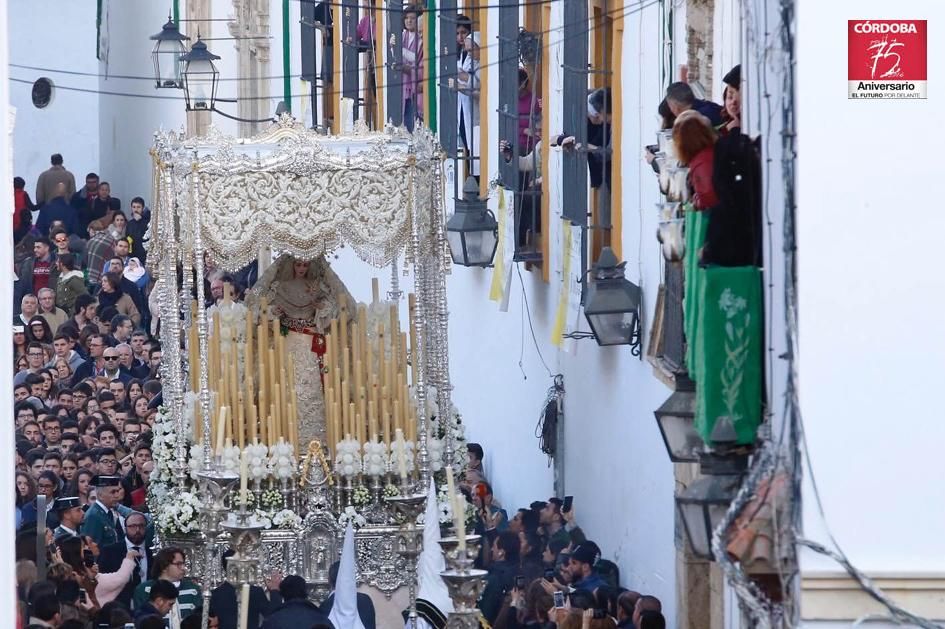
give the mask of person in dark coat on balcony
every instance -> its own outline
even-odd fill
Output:
[[[666,101],[673,114],[677,117],[685,111],[694,110],[708,118],[712,127],[722,123],[722,107],[714,102],[697,99],[694,94],[691,87],[685,82],[671,83],[666,92]]]

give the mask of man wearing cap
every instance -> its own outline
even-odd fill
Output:
[[[83,526],[83,534],[89,537],[101,547],[117,543],[125,538],[125,518],[132,513],[132,509],[119,504],[121,480],[120,476],[110,476],[100,475],[93,478],[93,485],[96,489],[97,500],[87,511]]]
[[[594,570],[594,566],[600,557],[600,549],[593,541],[586,541],[573,550],[570,556],[568,568],[572,578],[572,588],[592,591],[607,584]]]
[[[79,530],[84,518],[85,514],[79,497],[64,497],[56,499],[55,508],[59,515],[60,525],[54,530],[54,538],[56,542],[70,538],[79,538]]]

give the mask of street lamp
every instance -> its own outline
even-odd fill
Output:
[[[689,390],[677,389],[654,413],[670,459],[673,463],[684,462],[698,462],[700,452],[704,447],[704,443],[695,428],[694,421],[696,398],[695,391]]]
[[[633,355],[640,355],[640,330],[639,311],[641,299],[641,291],[639,287],[626,279],[624,275],[625,262],[619,263],[611,248],[605,246],[592,270],[592,280],[589,285],[584,309],[585,315],[599,345],[603,346],[618,345],[630,345]]]
[[[221,58],[210,52],[205,44],[198,36],[198,40],[193,44],[190,51],[179,58],[184,65],[183,70],[183,77],[185,96],[186,111],[203,110],[210,111],[215,109],[216,95],[219,77],[219,72],[213,62]]]
[[[487,209],[486,200],[479,197],[478,184],[473,176],[466,178],[463,189],[463,199],[457,199],[455,203],[456,208],[454,213],[447,222],[447,236],[452,258],[455,264],[470,267],[487,267],[491,265],[497,248],[498,238],[498,224],[492,212]]]
[[[692,482],[685,490],[675,497],[676,507],[692,552],[696,557],[711,561],[715,559],[712,550],[712,539],[715,530],[724,517],[738,490],[740,476],[704,476]]]
[[[183,42],[189,38],[181,34],[177,25],[169,14],[168,21],[159,32],[149,38],[156,42],[151,54],[155,73],[156,88],[171,88],[180,89],[182,85],[181,73],[183,64],[182,57],[187,51]]]

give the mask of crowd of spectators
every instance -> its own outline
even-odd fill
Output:
[[[614,627],[632,627],[636,629],[665,629],[661,602],[657,597],[622,588],[619,569],[615,563],[603,557],[600,547],[577,525],[573,497],[552,497],[517,508],[512,515],[498,503],[483,471],[483,449],[479,444],[471,443],[467,445],[469,465],[460,488],[472,500],[477,512],[475,532],[483,536],[484,541],[477,565],[489,572],[479,606],[486,621],[496,629],[516,629],[522,627],[541,629],[606,629]]]
[[[148,301],[154,282],[145,269],[148,211],[142,198],[133,199],[127,216],[107,184],[91,173],[80,191],[59,155],[53,155],[51,168],[37,181],[35,206],[22,179],[16,181],[17,276],[13,350],[16,451],[16,557],[22,625],[64,627],[183,626],[198,624],[202,602],[199,586],[188,578],[185,551],[169,545],[155,551],[147,488],[152,471],[151,430],[161,401],[161,350]],[[658,599],[620,588],[619,571],[577,527],[571,502],[553,497],[518,509],[511,516],[497,503],[483,472],[481,447],[472,443],[461,486],[478,509],[476,528],[486,540],[478,563],[490,573],[480,604],[485,619],[496,628],[525,626],[652,629],[664,627]],[[306,622],[331,628],[326,611],[304,601],[305,581],[276,575],[253,595],[252,627],[285,627],[280,618],[304,617]],[[224,582],[211,598],[211,627],[236,628],[236,589]],[[210,302],[222,299],[224,281],[240,287],[253,284],[255,266],[228,277],[210,267],[205,278]]]

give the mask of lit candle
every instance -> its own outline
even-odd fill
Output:
[[[250,590],[250,583],[244,583],[241,588],[239,618],[239,629],[247,629],[248,625]]]

